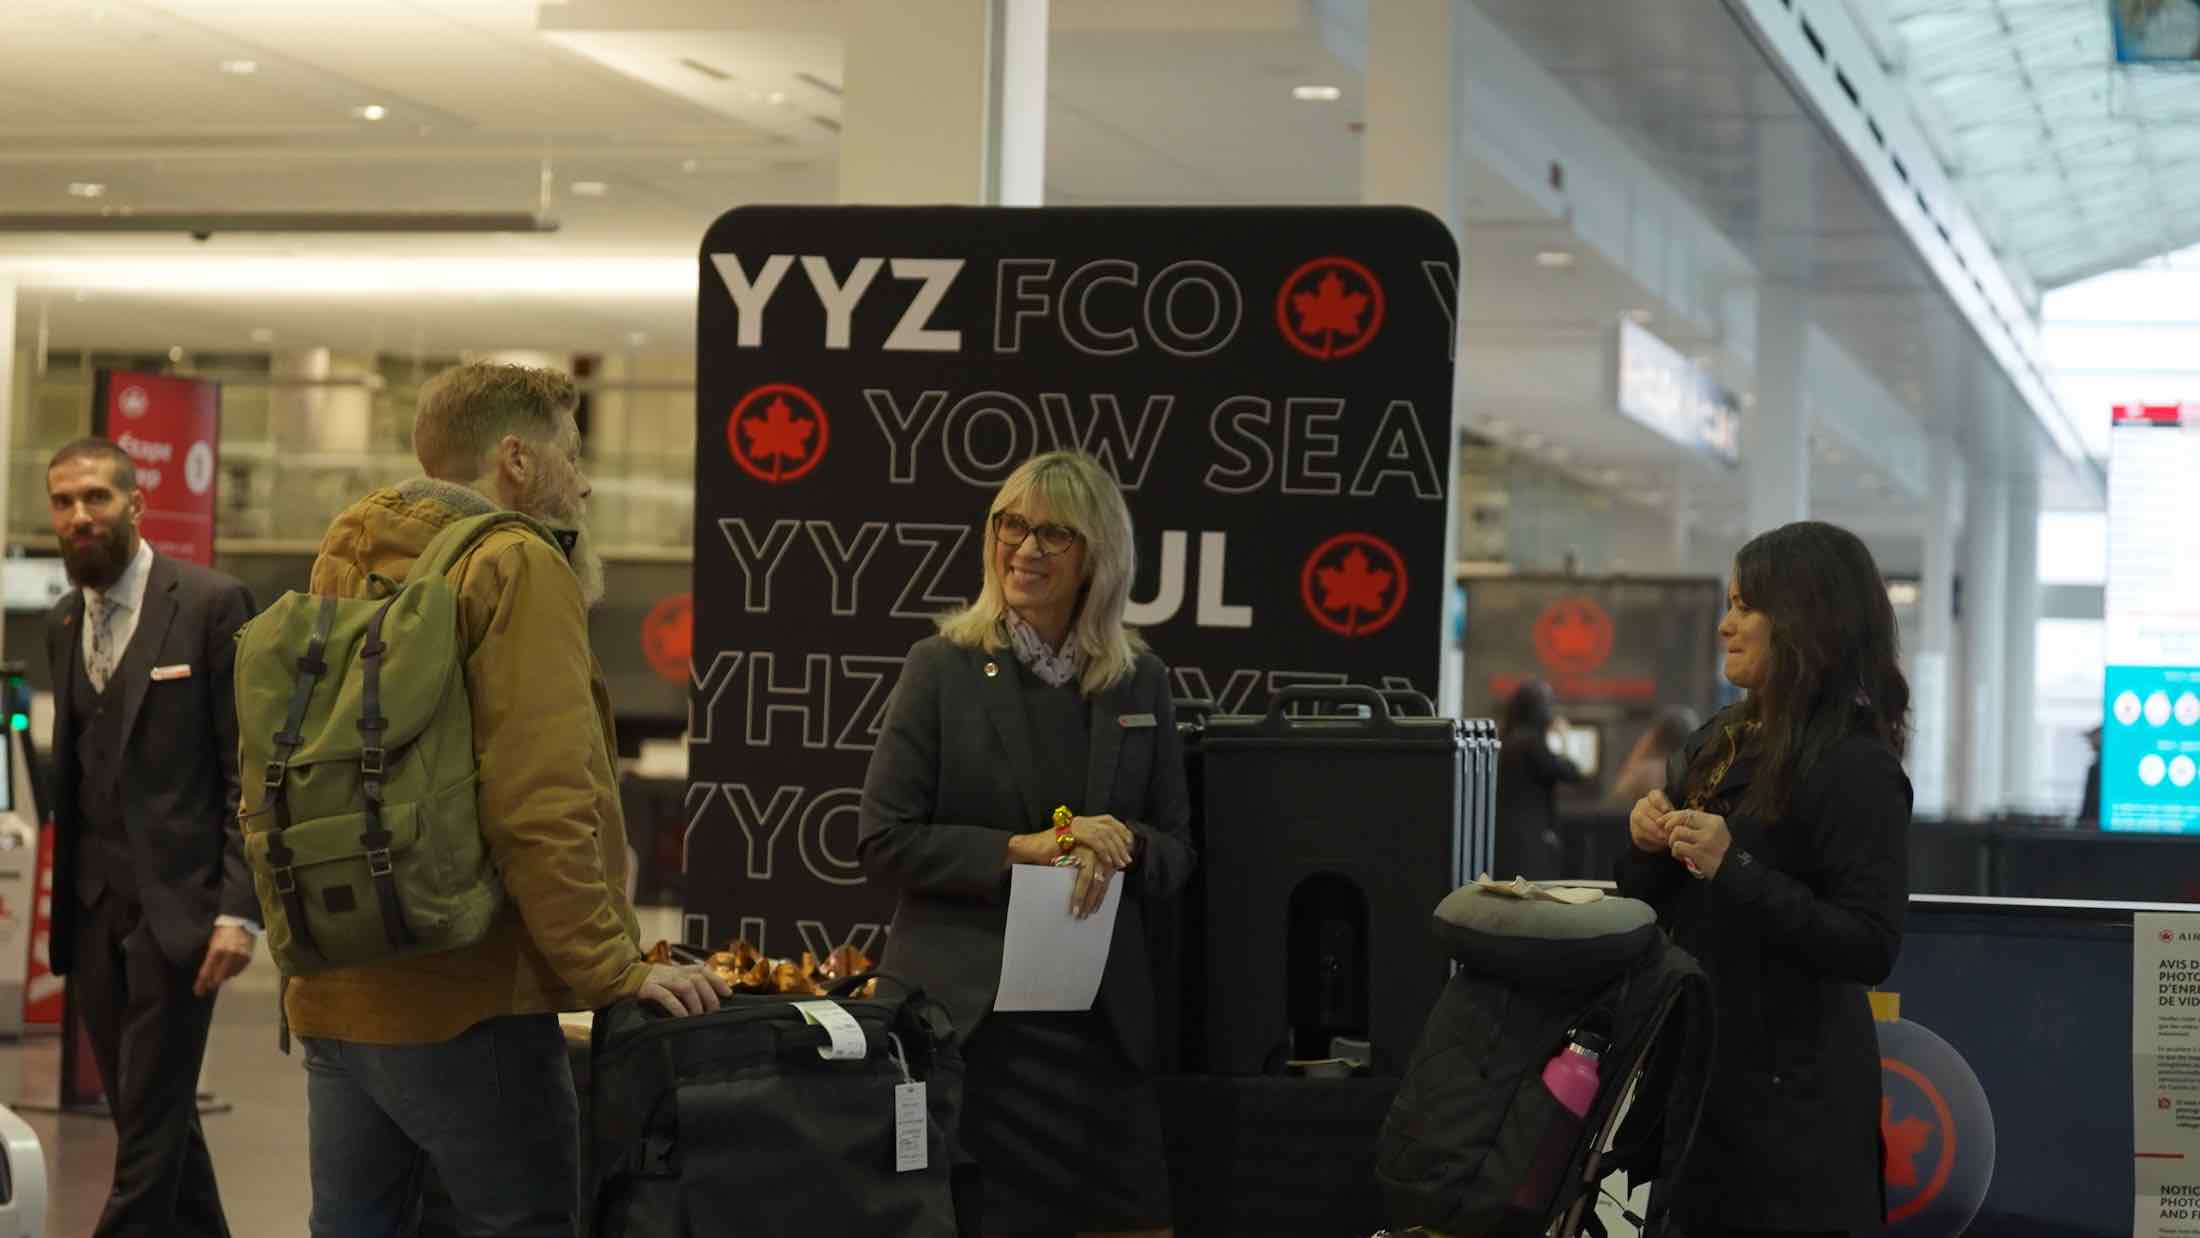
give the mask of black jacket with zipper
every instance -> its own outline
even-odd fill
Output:
[[[1684,1226],[1875,1230],[1884,1222],[1880,1057],[1865,989],[1886,979],[1897,958],[1908,894],[1907,839],[1913,793],[1898,756],[1859,720],[1858,728],[1805,771],[1776,822],[1757,819],[1737,811],[1759,769],[1756,754],[1745,746],[1703,808],[1726,818],[1734,842],[1712,879],[1696,880],[1672,857],[1630,848],[1616,866],[1620,893],[1652,903],[1676,942],[1699,959],[1713,984],[1719,1046],[1700,1132],[1678,1180],[1660,1188]],[[1724,727],[1739,720],[1738,708],[1716,717],[1685,744],[1669,768],[1667,796],[1682,805],[1681,775],[1706,743],[1725,743]]]

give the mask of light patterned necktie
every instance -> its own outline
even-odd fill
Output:
[[[111,629],[116,606],[103,596],[87,595],[87,621],[90,626],[91,646],[86,661],[86,672],[95,691],[104,692],[109,677],[115,667],[116,659]]]

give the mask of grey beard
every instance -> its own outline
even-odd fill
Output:
[[[557,502],[542,496],[529,496],[519,509],[552,527],[573,530],[577,535],[574,548],[566,557],[579,582],[585,606],[592,609],[601,603],[606,595],[604,562],[594,543],[576,503]]]
[[[580,585],[585,606],[592,609],[599,605],[606,597],[605,567],[604,562],[585,527],[580,527],[579,538],[569,559]]]

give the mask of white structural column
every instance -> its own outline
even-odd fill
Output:
[[[1951,805],[1949,776],[1951,717],[1950,698],[1954,641],[1954,593],[1965,485],[1961,459],[1953,443],[1938,434],[1932,439],[1924,517],[1918,631],[1902,634],[1911,653],[1913,734],[1908,763],[1915,793],[1915,815],[1922,818],[1945,818]]]
[[[12,458],[14,440],[13,425],[15,387],[17,287],[11,282],[0,279],[0,444],[5,446]],[[0,467],[0,553],[4,553],[9,529],[9,514],[12,510],[9,482],[13,467]],[[5,656],[4,629],[0,629],[0,658]]]
[[[2038,811],[2036,790],[2037,634],[2041,606],[2038,535],[2040,504],[2038,478],[2027,470],[2011,478],[2007,486],[2007,530],[2006,605],[2003,618],[2005,655],[2000,716],[2003,727],[2002,787],[2005,807],[2014,812]],[[2012,420],[2024,410],[2012,409]]]
[[[850,0],[845,9],[842,127],[839,155],[840,200],[847,203],[1039,205],[1043,196],[1048,0]]]
[[[1691,505],[1685,493],[1676,488],[1673,497],[1669,520],[1670,560],[1669,570],[1676,574],[1687,574],[1690,570],[1692,554],[1694,517]]]
[[[1963,672],[1957,679],[1957,696],[1966,706],[1958,714],[1965,719],[1961,747],[1965,755],[1965,772],[1959,805],[1963,817],[1980,820],[2003,808],[2002,755],[2003,682],[2006,670],[2005,617],[2009,536],[2008,480],[1996,465],[1987,462],[1974,475],[1967,491],[1961,598],[1966,650]]]
[[[1747,481],[1747,534],[1751,536],[1809,517],[1811,469],[1809,400],[1804,378],[1810,326],[1809,296],[1802,287],[1782,281],[1769,281],[1759,286],[1756,319],[1756,402],[1744,423],[1743,464]]]
[[[1461,304],[1473,295],[1463,258],[1462,163],[1466,137],[1461,20],[1456,0],[1386,0],[1368,8],[1368,50],[1365,80],[1362,195],[1365,204],[1418,206],[1445,222],[1461,245],[1462,267],[1458,277]],[[1449,591],[1457,547],[1460,512],[1458,434],[1450,436],[1442,584]],[[1456,718],[1462,707],[1464,661],[1447,624],[1437,693],[1439,714]],[[1461,376],[1455,373],[1452,423],[1459,422]],[[1455,329],[1452,356],[1458,356]]]
[[[1818,210],[1813,149],[1816,141],[1810,121],[1757,125],[1756,176],[1758,195],[1757,244],[1753,355],[1755,404],[1745,417],[1742,465],[1747,483],[1746,536],[1753,536],[1809,516],[1811,509],[1810,404],[1805,380],[1812,310],[1809,287],[1815,276],[1814,249]]]
[[[1363,201],[1373,205],[1417,205],[1444,220],[1457,234],[1460,230],[1461,168],[1465,132],[1460,31],[1454,0],[1388,0],[1370,8],[1363,116]]]

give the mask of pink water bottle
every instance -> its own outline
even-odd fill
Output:
[[[1576,1031],[1568,1044],[1548,1061],[1541,1074],[1543,1084],[1560,1105],[1562,1112],[1551,1116],[1544,1129],[1536,1133],[1533,1159],[1516,1187],[1512,1206],[1532,1216],[1547,1216],[1580,1145],[1587,1116],[1598,1092],[1600,1057],[1609,1044],[1606,1038],[1594,1032]]]
[[[1586,1116],[1597,1094],[1601,1053],[1607,1048],[1607,1041],[1595,1032],[1579,1032],[1565,1048],[1551,1058],[1541,1074],[1544,1084],[1566,1109],[1578,1118]]]

